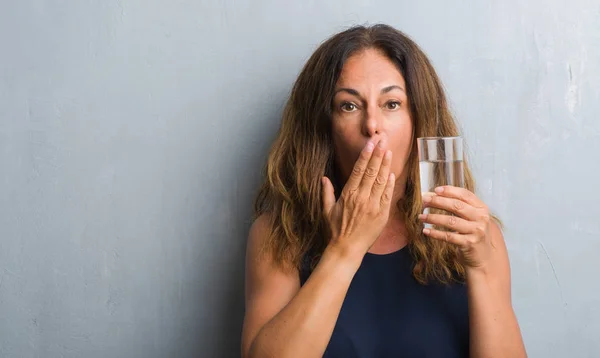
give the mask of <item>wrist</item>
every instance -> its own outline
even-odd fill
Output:
[[[466,270],[466,276],[467,282],[473,282],[484,283],[488,286],[494,286],[500,280],[501,276],[498,272],[488,265],[478,265],[480,266],[468,267]]]
[[[466,269],[466,274],[467,278],[482,279],[487,279],[490,275],[490,271],[488,267],[484,265],[480,265],[478,266],[467,266]]]
[[[347,270],[353,274],[357,271],[361,264],[363,259],[364,255],[361,251],[354,248],[343,245],[336,244],[330,243],[326,248],[323,254],[323,259],[329,260],[335,262],[335,265]]]

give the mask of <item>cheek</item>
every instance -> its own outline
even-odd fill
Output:
[[[405,167],[408,162],[409,157],[411,153],[410,152],[410,145],[403,143],[394,148],[394,156],[393,165],[395,173],[400,173]]]
[[[413,140],[412,135],[412,126],[405,126],[401,128],[390,137],[392,150],[394,154],[393,164],[394,170],[398,172],[402,171],[408,160],[411,153],[412,144]]]
[[[334,149],[337,165],[343,180],[349,175],[355,163],[359,156],[362,149],[366,142],[366,140],[360,136],[360,132],[353,131],[348,128],[342,128],[334,126],[332,132]]]
[[[363,140],[359,128],[358,130],[349,124],[343,125],[334,122],[332,126],[332,134],[335,147],[336,150],[340,150],[352,153],[356,151],[360,152],[361,148],[361,143],[366,141]]]

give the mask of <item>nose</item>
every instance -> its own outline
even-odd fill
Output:
[[[366,111],[364,120],[363,121],[363,134],[369,138],[377,136],[382,134],[383,121],[383,117],[379,110],[371,107]]]

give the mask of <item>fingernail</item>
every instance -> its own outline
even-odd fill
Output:
[[[430,234],[430,229],[426,228],[424,230],[423,228],[423,233],[427,235]]]
[[[381,140],[380,140],[378,145],[380,148],[384,148],[386,141],[387,140],[383,139]]]
[[[444,190],[444,187],[436,187],[434,191],[439,194],[440,192],[441,194]]]
[[[374,148],[374,143],[371,141],[369,141],[366,146],[366,150],[367,152],[371,152]]]
[[[426,215],[424,214],[419,214],[418,217],[420,220],[424,220],[426,217]]]
[[[428,203],[429,201],[430,203],[432,199],[431,195],[424,195],[423,198],[423,202]]]

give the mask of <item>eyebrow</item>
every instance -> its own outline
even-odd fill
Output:
[[[346,92],[352,95],[359,97],[361,97],[360,93],[356,90],[351,88],[340,88],[335,91],[335,95],[336,94],[340,92]],[[401,90],[401,91],[405,92],[404,88],[401,87],[397,85],[393,85],[385,87],[381,90],[381,94],[384,94],[389,92],[395,89]]]
[[[397,85],[393,85],[386,87],[381,90],[381,94],[387,93],[395,89],[397,89],[401,91],[405,92],[404,88],[401,87]]]

